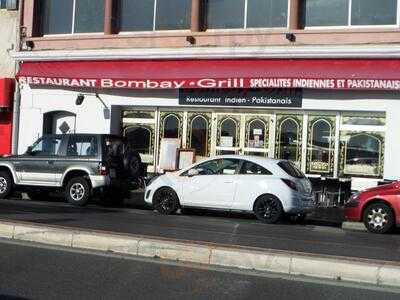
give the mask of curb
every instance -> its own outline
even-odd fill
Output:
[[[229,267],[290,275],[300,275],[318,278],[364,283],[385,286],[400,287],[400,265],[393,262],[363,259],[348,259],[340,257],[321,255],[305,254],[294,252],[234,246],[230,247],[215,244],[190,242],[130,235],[126,235],[88,230],[80,230],[69,228],[34,224],[23,222],[19,223],[0,221],[0,238],[5,238],[15,240],[27,241],[73,248],[106,251],[122,254],[157,258],[208,265]]]
[[[364,223],[360,222],[343,222],[342,225],[342,229],[344,230],[361,231],[367,231],[366,227],[365,227]]]

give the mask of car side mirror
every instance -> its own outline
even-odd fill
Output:
[[[190,169],[187,174],[188,174],[188,177],[191,177],[199,175],[199,171],[196,169]]]

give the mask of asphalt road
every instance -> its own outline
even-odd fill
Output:
[[[305,299],[361,299],[365,300],[374,299],[400,299],[400,290],[388,289],[328,281],[313,280],[297,277],[280,277],[276,275],[261,274],[223,269],[201,268],[192,265],[131,258],[107,254],[102,254],[78,251],[68,251],[57,248],[40,248],[36,246],[18,243],[11,243],[0,239],[0,299],[7,299],[164,299],[294,299],[298,300]]]
[[[254,247],[351,257],[368,258],[400,262],[400,234],[378,235],[362,232],[345,231],[337,227],[321,226],[313,224],[297,225],[286,223],[271,225],[262,224],[251,216],[216,213],[193,213],[189,215],[180,215],[164,216],[150,210],[127,208],[107,208],[95,205],[82,208],[71,207],[69,204],[60,202],[38,202],[26,200],[1,200],[0,205],[0,219],[9,220],[18,220],[46,224],[110,231],[114,232],[188,240],[210,242],[232,245],[250,246]]]

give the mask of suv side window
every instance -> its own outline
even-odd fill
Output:
[[[70,136],[67,147],[66,154],[68,156],[96,156],[98,153],[98,149],[97,138],[93,136]]]
[[[238,159],[215,159],[217,160],[213,160],[205,162],[200,164],[195,167],[199,172],[199,175],[231,175],[235,174],[240,162]]]
[[[240,174],[245,175],[271,175],[272,173],[263,167],[255,163],[247,161],[243,161],[242,168],[241,166]]]
[[[58,155],[58,151],[59,151],[62,140],[63,139],[59,136],[60,137],[50,136],[45,136],[41,138],[32,146],[32,148],[30,154],[34,156],[53,156]]]

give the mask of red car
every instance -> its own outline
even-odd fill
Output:
[[[345,205],[345,216],[347,220],[359,222],[362,221],[370,232],[377,233],[384,233],[388,232],[396,226],[400,224],[400,181],[395,181],[395,182],[364,190],[358,193],[352,195]]]

